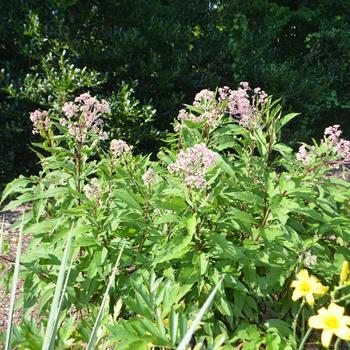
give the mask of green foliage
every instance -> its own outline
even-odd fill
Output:
[[[97,122],[95,129],[88,123],[93,106],[99,109],[95,121],[101,119],[104,112],[109,113],[108,106],[87,94],[81,95],[89,102],[75,102],[73,115],[68,118],[56,108],[51,108],[49,125],[36,124],[44,141],[35,145],[42,169],[38,176],[20,177],[8,185],[2,195],[5,210],[30,201],[32,208],[24,216],[24,234],[31,233],[31,242],[21,260],[21,276],[24,280],[22,307],[26,318],[36,306],[42,321],[39,326],[30,320],[19,324],[13,331],[13,343],[23,350],[33,340],[33,348],[41,348],[45,335],[57,333],[52,346],[61,349],[85,348],[93,331],[98,348],[142,349],[159,348],[174,349],[184,343],[194,349],[268,349],[296,349],[304,335],[304,329],[298,321],[297,303],[292,302],[290,285],[298,270],[306,268],[326,285],[337,290],[339,269],[349,254],[349,182],[328,176],[334,164],[343,164],[333,145],[327,138],[309,150],[314,155],[307,162],[297,158],[292,149],[281,142],[281,129],[298,114],[283,114],[280,102],[247,90],[237,103],[248,102],[251,109],[240,115],[234,114],[228,99],[220,99],[221,89],[216,93],[203,90],[193,106],[188,106],[185,119],[175,123],[176,132],[168,135],[167,144],[158,154],[158,161],[151,161],[149,156],[135,155],[131,147],[121,140],[111,140],[109,151],[103,147],[105,140],[100,140],[102,123]],[[337,300],[345,306],[349,304],[347,293],[348,284],[344,283]],[[335,296],[327,294],[316,300],[319,306],[324,305]],[[304,308],[304,320],[315,313],[311,308]],[[67,249],[72,233],[71,264]],[[9,272],[3,279],[4,285],[12,277]],[[317,258],[317,263],[307,258],[308,254]],[[315,331],[313,341],[319,338]]]

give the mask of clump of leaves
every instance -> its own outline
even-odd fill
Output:
[[[283,115],[281,104],[259,88],[253,89],[243,81],[238,89],[221,88],[216,91],[204,90],[197,94],[193,104],[180,111],[174,133],[168,135],[167,144],[158,154],[158,161],[151,161],[150,156],[134,155],[133,147],[122,139],[107,140],[102,119],[110,112],[109,104],[85,93],[63,107],[62,112],[35,113],[35,127],[45,140],[36,146],[43,171],[38,176],[18,178],[8,185],[2,196],[3,204],[11,194],[18,196],[4,207],[9,209],[26,202],[32,202],[32,208],[24,217],[24,234],[30,232],[33,237],[27,252],[23,257],[21,275],[24,279],[23,305],[25,313],[29,313],[37,301],[41,317],[46,320],[53,302],[63,253],[72,224],[74,224],[72,246],[73,254],[66,287],[61,306],[60,330],[54,340],[57,347],[68,348],[90,345],[128,349],[202,347],[208,349],[255,349],[261,346],[273,349],[294,349],[304,337],[304,329],[298,319],[298,307],[292,300],[291,280],[300,269],[306,268],[322,283],[332,288],[337,286],[335,277],[344,259],[349,253],[349,182],[329,176],[335,166],[347,161],[343,148],[337,154],[337,146],[326,140],[309,148],[313,153],[310,162],[279,141],[283,128],[297,113]],[[26,323],[14,329],[15,338],[24,335],[30,324]],[[332,297],[325,293],[318,301],[322,304]],[[304,320],[313,310],[304,308]],[[40,327],[48,328],[44,320]],[[122,241],[125,245],[120,256]]]

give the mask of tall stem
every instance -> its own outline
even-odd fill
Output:
[[[146,224],[150,211],[150,205],[151,189],[150,184],[148,189],[147,196],[147,201],[145,210],[144,215],[144,224]],[[145,229],[143,229],[142,232],[142,236],[140,245],[139,250],[141,253],[146,239]]]
[[[298,348],[298,350],[303,350],[304,346],[306,341],[310,335],[312,331],[312,328],[309,328],[302,340]]]
[[[81,193],[81,170],[82,172],[81,165],[81,145],[79,142],[77,146],[76,159],[76,189],[79,194]],[[78,199],[78,203],[80,206],[80,196]]]
[[[300,305],[294,319],[293,324],[293,335],[296,340],[297,338],[297,329],[298,319],[300,314],[302,310],[304,305],[304,300]]]

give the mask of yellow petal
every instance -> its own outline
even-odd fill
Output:
[[[304,296],[302,295],[304,294],[300,293],[301,292],[297,289],[295,289],[292,295],[292,300],[295,301]]]
[[[328,348],[331,342],[332,336],[333,336],[333,332],[329,330],[323,330],[321,337],[321,341],[323,346],[327,348]]]
[[[350,328],[344,325],[341,326],[334,330],[335,335],[344,340],[350,341]]]
[[[313,275],[310,279],[312,292],[316,294],[324,294],[328,291],[328,287],[324,286],[319,282],[318,281]]]
[[[340,282],[345,282],[347,280],[349,272],[349,263],[348,261],[344,261],[342,265],[342,267],[340,275]]]
[[[322,307],[322,308],[318,310],[318,314],[321,315],[326,315],[324,316],[328,315],[328,310],[326,308]]]
[[[344,307],[339,306],[334,303],[331,303],[328,308],[329,313],[331,313],[336,316],[340,318],[342,318],[342,317],[344,313]]]
[[[350,317],[348,316],[343,316],[342,319],[343,323],[347,325],[350,325]]]
[[[324,294],[328,292],[327,291],[329,290],[329,287],[328,286],[324,286],[322,285],[323,292],[320,294]]]
[[[300,280],[305,280],[309,279],[309,275],[307,270],[303,269],[297,274],[297,278]]]
[[[309,279],[310,279],[310,283],[315,284],[320,284],[320,283],[317,277],[316,277],[312,275],[311,275]]]
[[[290,286],[292,288],[297,288],[298,287],[300,282],[296,280],[292,281],[292,282]]]
[[[308,321],[308,324],[310,328],[321,329],[325,328],[325,324],[324,323],[323,318],[318,315],[314,315],[316,316],[311,316]]]
[[[313,305],[315,302],[314,298],[312,293],[308,293],[306,296],[306,300],[309,305]]]

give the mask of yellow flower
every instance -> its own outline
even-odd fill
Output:
[[[307,270],[303,269],[297,275],[297,279],[291,283],[291,288],[295,288],[292,296],[292,300],[295,301],[302,297],[305,297],[308,304],[313,305],[315,301],[313,294],[323,295],[328,291],[328,287],[323,286],[316,277],[312,275],[310,277]]]
[[[322,308],[318,311],[318,315],[312,316],[308,320],[309,327],[319,329],[323,329],[321,337],[321,342],[324,347],[328,348],[331,342],[334,333],[338,337],[346,341],[350,341],[350,328],[348,327],[350,324],[350,316],[344,316],[344,308],[335,304],[336,303],[331,303],[328,308]]]
[[[340,275],[340,281],[341,283],[345,282],[348,278],[349,268],[349,263],[348,261],[344,261],[342,265],[342,267]]]

